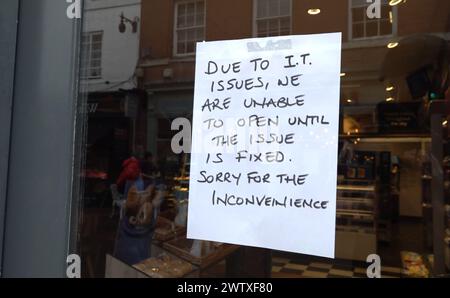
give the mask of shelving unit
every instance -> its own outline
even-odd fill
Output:
[[[375,181],[359,180],[341,179],[337,188],[337,205],[336,216],[337,220],[336,233],[336,258],[344,259],[365,261],[368,255],[376,253],[377,249],[377,187]]]
[[[445,262],[447,270],[450,271],[450,205],[446,205],[446,217],[447,227],[445,233],[444,239],[445,251]]]
[[[412,135],[404,134],[388,134],[384,135],[376,134],[365,134],[359,133],[361,134],[341,134],[339,139],[347,139],[351,140],[355,139],[359,139],[358,143],[359,142],[364,143],[431,143],[431,137],[427,134],[421,134],[423,135],[417,134]]]
[[[174,195],[178,202],[188,199],[189,187],[190,162],[190,158],[186,153],[183,157],[182,165],[180,170],[179,177],[175,177],[174,179],[175,181],[175,185],[172,190]]]

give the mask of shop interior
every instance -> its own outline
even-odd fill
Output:
[[[425,114],[423,101],[393,104],[380,104],[376,113],[377,117],[369,117],[373,122],[366,122],[368,117],[343,114],[339,148],[336,225],[336,260],[282,252],[186,239],[187,208],[189,200],[189,154],[168,154],[160,161],[151,154],[134,157],[139,160],[145,185],[156,185],[153,189],[135,192],[140,195],[145,192],[155,200],[161,200],[155,223],[148,256],[136,264],[130,264],[115,256],[120,223],[127,202],[113,179],[120,175],[120,170],[111,178],[105,174],[114,172],[104,164],[121,164],[115,153],[121,148],[131,150],[132,146],[128,140],[127,120],[109,122],[101,120],[101,129],[96,129],[96,117],[91,115],[87,161],[87,175],[85,179],[85,198],[80,243],[83,253],[85,276],[110,277],[126,276],[137,277],[227,277],[234,276],[287,277],[345,277],[352,271],[352,277],[365,276],[366,256],[376,253],[382,258],[385,277],[431,277],[433,270],[433,251],[434,237],[443,237],[433,233],[431,148],[432,138],[428,132],[429,127],[416,125]],[[449,131],[446,118],[442,117],[441,133],[442,137],[447,233],[449,228],[450,180],[450,158]],[[440,241],[446,244],[445,256],[448,269],[448,234]],[[162,124],[161,140],[170,139],[167,135],[167,125]],[[123,145],[113,148],[104,148],[105,144]],[[378,127],[381,132],[374,132],[372,126]],[[121,155],[122,160],[127,160],[126,155]],[[109,163],[103,160],[109,156]]]

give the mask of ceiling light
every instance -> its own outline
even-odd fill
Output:
[[[399,44],[398,42],[392,42],[390,43],[386,46],[390,49],[397,47]]]
[[[342,77],[346,76],[346,73],[344,72],[339,75]]]
[[[388,97],[390,98],[386,98],[387,103],[388,102],[396,100],[392,97]]]
[[[351,99],[347,99],[347,103],[352,103],[352,100]]]
[[[448,124],[448,120],[446,120],[441,124],[444,126],[446,126]]]
[[[316,15],[320,13],[322,11],[318,8],[313,8],[308,10],[308,14],[312,15]]]
[[[391,91],[395,89],[395,87],[393,86],[388,86],[386,89],[386,91],[390,92]]]
[[[403,0],[390,0],[389,5],[391,6],[395,6],[403,2],[407,2]]]

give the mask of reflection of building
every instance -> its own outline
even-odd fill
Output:
[[[107,0],[85,1],[85,8],[82,44],[81,91],[88,94],[87,112],[89,116],[87,147],[87,170],[91,173],[106,172],[110,181],[114,181],[120,170],[121,162],[133,152],[143,152],[145,144],[145,93],[137,91],[135,72],[139,54],[140,11],[141,7],[140,0]]]
[[[119,25],[121,22],[121,13],[130,20],[135,20],[139,22],[140,16],[140,0],[128,0],[124,1],[114,0],[89,0],[85,2],[85,10],[83,28],[82,51],[84,52],[81,72],[82,78],[86,79],[87,92],[106,91],[115,91],[119,89],[131,89],[135,87],[134,78],[135,67],[138,61],[139,43],[139,32],[133,33],[131,24],[125,22],[126,30],[123,34],[119,30]],[[136,28],[140,31],[140,25]]]
[[[429,33],[448,39],[450,1],[444,0],[429,0],[426,5],[421,1],[410,1],[391,7],[386,0],[382,0],[381,19],[369,19],[366,13],[367,0],[330,1],[326,0],[303,1],[297,0],[197,0],[181,1],[149,0],[142,4],[141,60],[140,67],[143,73],[142,84],[149,94],[147,147],[160,155],[170,151],[169,120],[181,116],[191,116],[195,67],[195,41],[236,39],[274,35],[343,32],[341,103],[344,122],[343,133],[377,133],[376,107],[379,102],[401,102],[412,100],[405,78],[380,81],[380,70],[388,50],[387,44],[400,42],[403,37],[423,33]],[[362,150],[379,150],[390,151],[395,156],[405,156],[405,165],[412,174],[402,180],[404,192],[400,199],[401,215],[421,216],[420,194],[420,165],[413,161],[419,157],[427,142],[426,138],[410,138],[407,143],[400,143],[396,140],[383,140],[378,144],[360,144]],[[320,14],[313,14],[312,8],[320,8]],[[410,152],[416,152],[412,160]]]
[[[113,250],[116,229],[110,216],[111,196],[110,184],[114,184],[120,173],[122,162],[129,157],[132,152],[143,153],[145,144],[146,114],[146,93],[137,89],[135,71],[139,55],[140,12],[141,8],[141,0],[86,0],[83,17],[82,56],[80,73],[81,77],[81,91],[86,97],[87,130],[86,143],[86,163],[84,173],[84,200],[83,219],[81,227],[80,241],[83,275],[93,277],[104,277],[105,255]]]

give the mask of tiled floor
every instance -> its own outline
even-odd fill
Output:
[[[272,277],[277,278],[367,278],[366,271],[368,264],[363,262],[348,261],[342,260],[337,260],[327,261],[322,259],[311,257],[295,258],[295,260],[281,257],[276,257],[274,256],[272,260]],[[402,269],[397,267],[382,267],[382,278],[398,278],[402,276]]]
[[[272,265],[272,277],[279,277],[295,278],[318,277],[362,278],[367,278],[366,271],[368,264],[364,262],[321,258],[289,253],[278,252],[274,253]],[[403,250],[424,253],[428,251],[424,244],[423,233],[424,229],[421,220],[402,219],[392,225],[392,240],[388,243],[378,243],[378,248],[377,252],[380,256],[382,261],[382,277],[387,278],[397,278],[402,276],[400,252]]]

